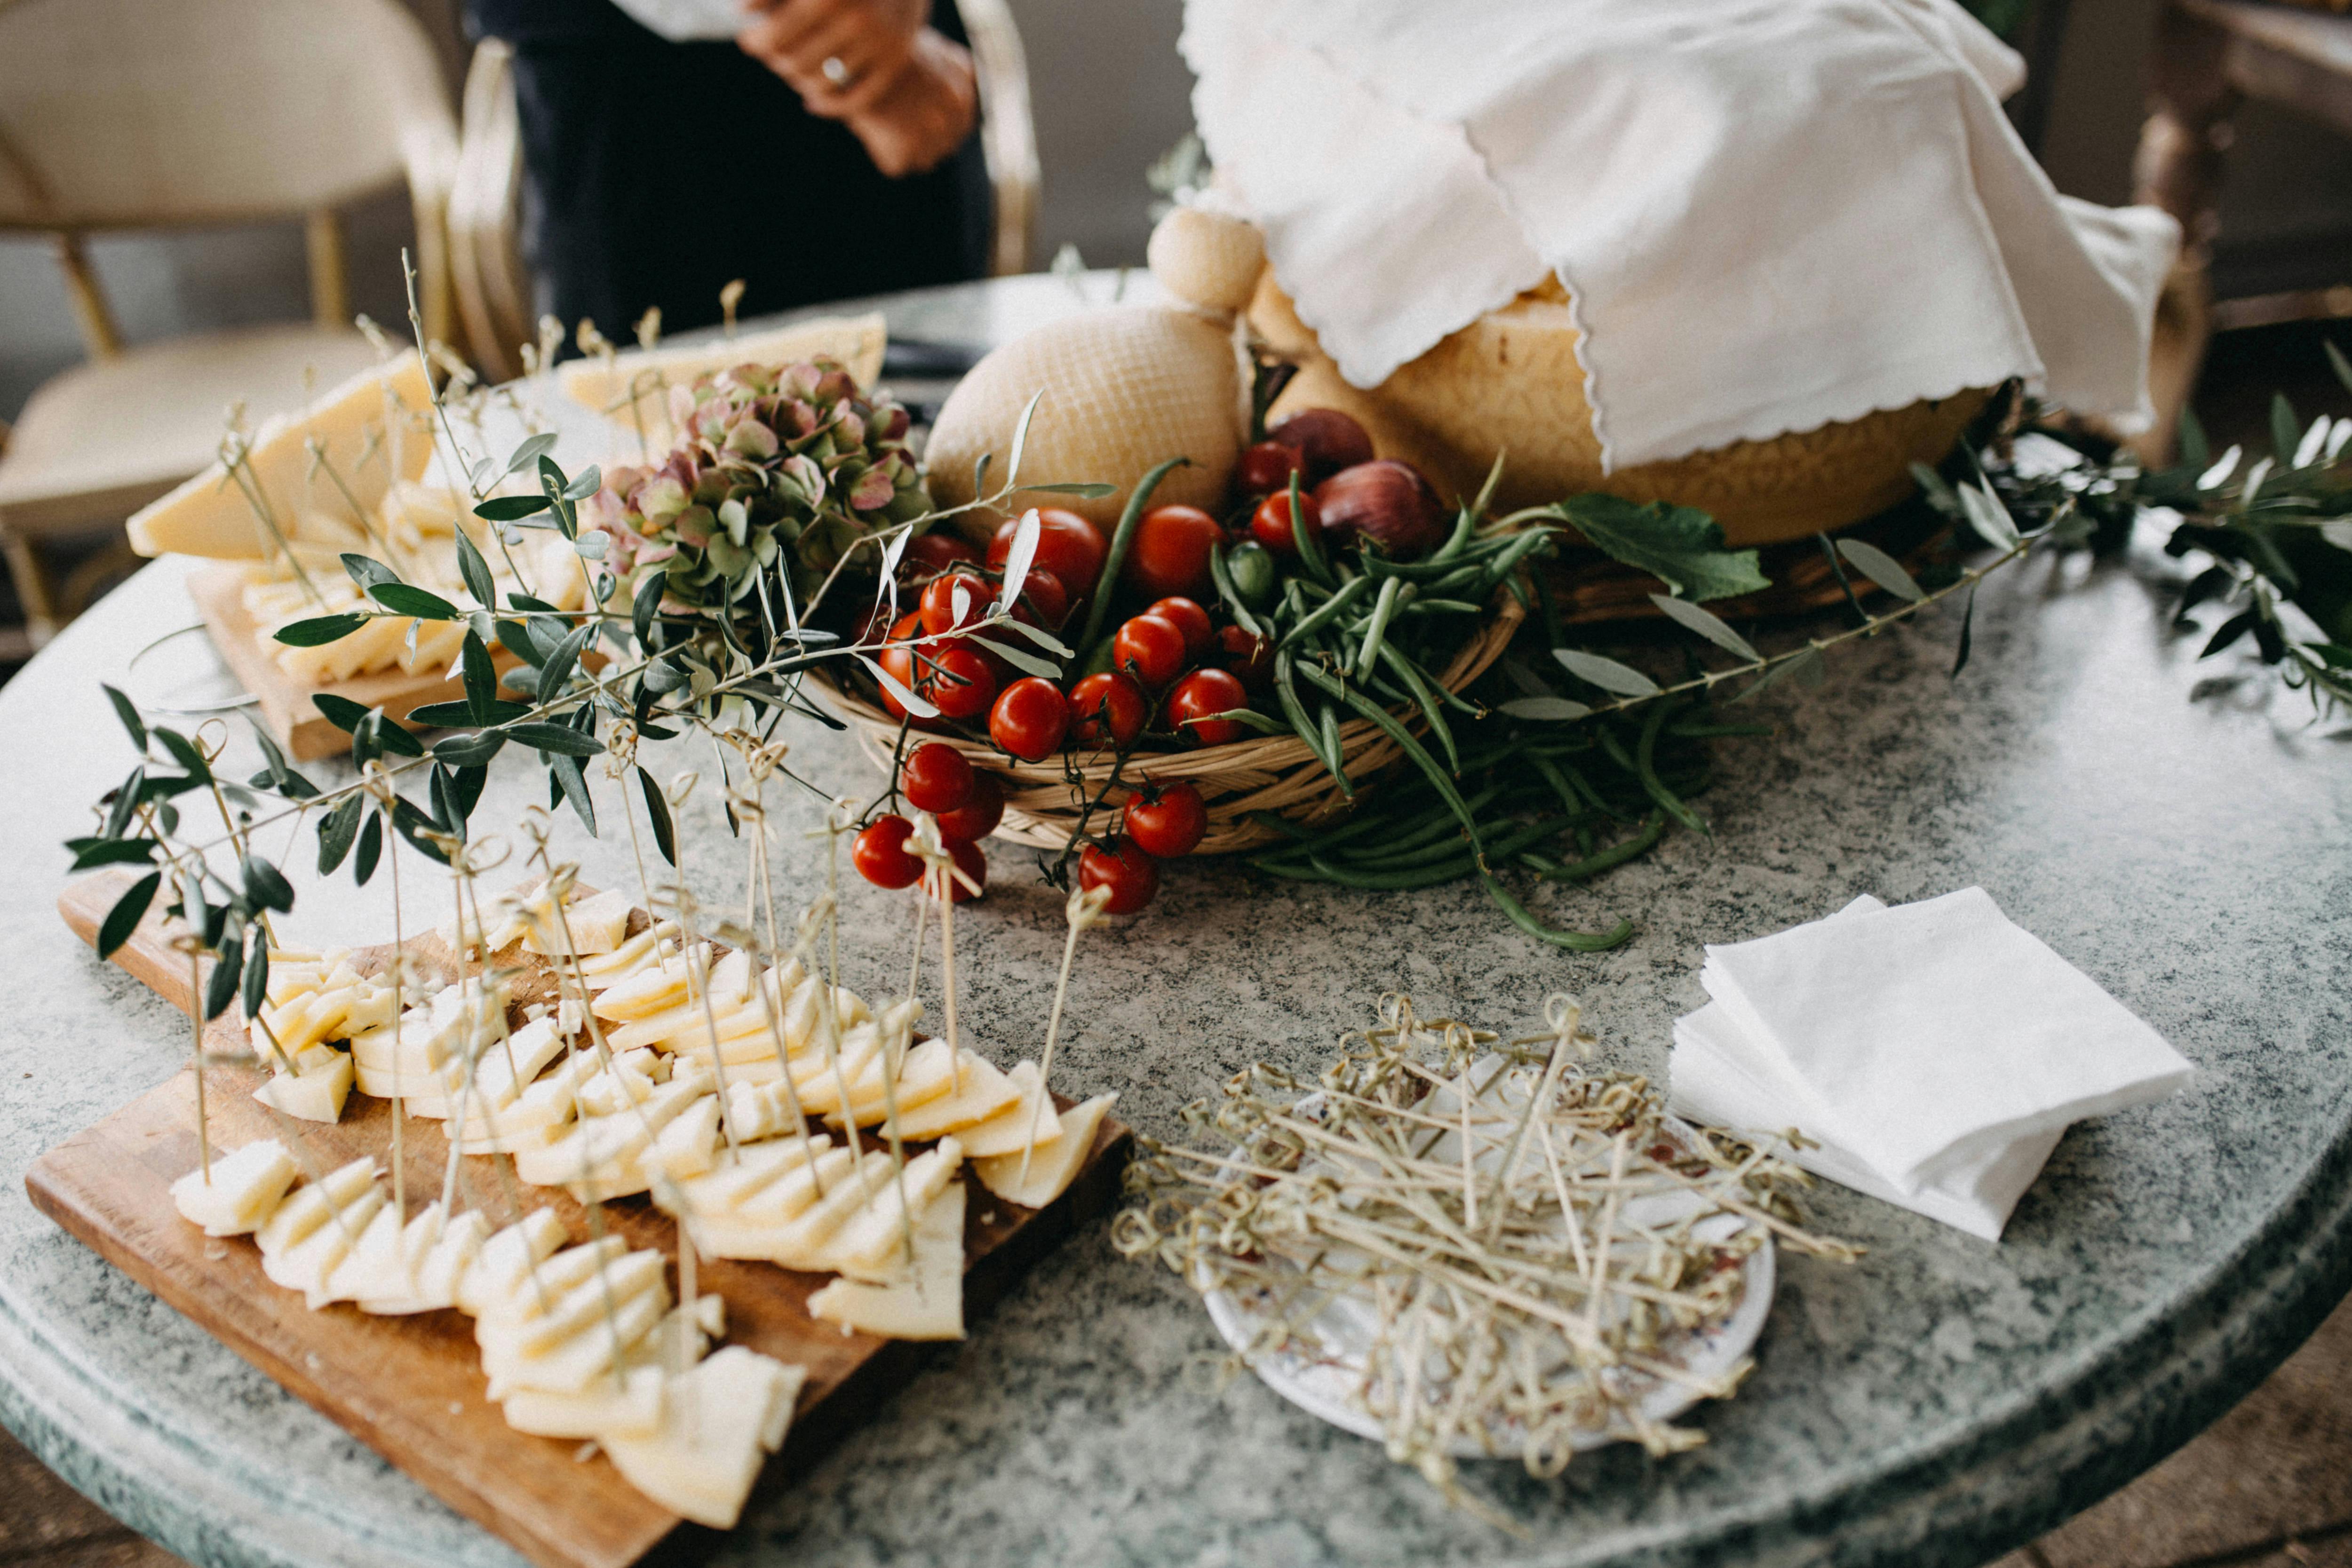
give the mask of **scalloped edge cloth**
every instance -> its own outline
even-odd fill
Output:
[[[2058,195],[1999,107],[2023,80],[2023,62],[1951,0],[1188,0],[1180,47],[1196,74],[1194,117],[1223,183],[1264,231],[1275,274],[1349,383],[1370,390],[1446,336],[1555,274],[1572,297],[1594,432],[1611,470],[1820,426],[2022,376],[2051,399],[2134,433],[2152,422],[2146,372],[2155,301],[2179,244],[2176,222],[2154,207],[2105,208]]]

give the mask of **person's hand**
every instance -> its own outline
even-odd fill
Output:
[[[862,107],[830,115],[844,119],[883,174],[893,178],[929,171],[963,143],[978,120],[977,79],[970,50],[927,26],[918,33],[907,59],[885,89]],[[804,100],[813,113],[829,114],[829,107]]]
[[[812,111],[828,118],[846,119],[879,101],[902,72],[928,17],[930,0],[746,0],[747,23],[737,37],[738,46],[777,73],[800,94]]]

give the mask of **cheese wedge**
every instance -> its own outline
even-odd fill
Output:
[[[490,1231],[488,1220],[477,1210],[467,1210],[453,1219],[445,1219],[442,1205],[436,1200],[411,1220],[403,1237],[403,1247],[411,1263],[411,1292],[404,1296],[363,1295],[358,1299],[362,1310],[379,1315],[406,1315],[456,1306],[457,1287],[478,1255]]]
[[[278,1249],[263,1250],[264,1274],[285,1289],[302,1290],[310,1310],[317,1310],[333,1299],[330,1281],[388,1201],[381,1185],[372,1184],[302,1239]]]
[[[698,1100],[659,1131],[648,1157],[649,1169],[674,1180],[702,1174],[713,1168],[721,1131],[721,1102],[715,1093]]]
[[[626,1253],[606,1261],[603,1268],[551,1300],[544,1311],[509,1316],[485,1312],[477,1322],[477,1339],[487,1357],[527,1359],[542,1355],[592,1324],[620,1314],[621,1309],[639,1296],[663,1289],[667,1260],[661,1253],[645,1250]],[[536,1294],[527,1284],[515,1300],[518,1304],[533,1302]],[[541,1268],[551,1268],[558,1259],[552,1259]]]
[[[579,960],[579,971],[591,991],[602,991],[645,968],[660,961],[662,945],[666,943],[674,949],[681,931],[676,922],[664,921],[629,937],[611,952],[584,956]]]
[[[210,1162],[209,1181],[202,1165],[172,1184],[170,1193],[180,1214],[215,1237],[250,1233],[262,1226],[281,1200],[298,1173],[296,1163],[283,1143],[276,1140],[261,1140],[232,1152],[216,1152]]]
[[[1049,1144],[1041,1144],[1030,1154],[1025,1177],[1022,1171],[1024,1153],[1017,1148],[1005,1153],[971,1162],[972,1170],[983,1184],[998,1197],[1030,1208],[1042,1208],[1059,1196],[1076,1176],[1092,1150],[1102,1120],[1118,1098],[1115,1093],[1097,1096],[1061,1114],[1061,1136]]]
[[[256,1239],[265,1255],[298,1245],[335,1214],[358,1199],[376,1181],[377,1170],[373,1157],[362,1157],[300,1187],[280,1203],[259,1229]]]
[[[352,377],[323,395],[312,409],[282,415],[265,422],[252,440],[242,467],[289,537],[299,535],[308,511],[346,521],[351,508],[331,478],[314,464],[308,444],[314,440],[361,508],[374,508],[395,480],[421,478],[432,458],[431,389],[422,361],[413,350]],[[228,559],[266,558],[278,547],[255,515],[239,481],[217,462],[129,519],[128,532],[133,549],[146,556],[174,552]]]
[[[766,1457],[782,1443],[806,1371],[739,1346],[728,1346],[667,1383],[659,1431],[648,1437],[614,1433],[603,1438],[605,1451],[624,1479],[656,1502],[692,1521],[718,1530],[731,1529],[737,1522]]]
[[[543,1436],[575,1439],[652,1438],[660,1427],[666,1376],[658,1364],[628,1369],[618,1381],[602,1378],[576,1394],[523,1389],[512,1391],[501,1407],[508,1425],[519,1431]]]
[[[478,1316],[486,1304],[498,1302],[511,1295],[516,1288],[540,1262],[552,1256],[569,1239],[563,1225],[551,1209],[541,1208],[486,1238],[455,1291],[456,1304],[463,1310]]]
[[[820,1265],[850,1278],[887,1284],[910,1264],[905,1249],[913,1224],[954,1178],[963,1155],[952,1136],[933,1150],[907,1162],[899,1179],[885,1182],[872,1198],[816,1250]]]
[[[629,434],[643,428],[649,459],[656,461],[677,443],[677,432],[670,417],[668,389],[689,387],[701,376],[745,363],[779,367],[826,358],[842,363],[860,387],[871,391],[879,376],[887,336],[884,316],[878,311],[855,316],[826,317],[711,342],[651,350],[628,349],[613,355],[610,365],[599,355],[569,361],[557,369],[558,384],[575,403],[607,416]]]
[[[254,1091],[253,1099],[299,1120],[327,1123],[338,1121],[354,1080],[352,1058],[326,1046],[314,1046],[293,1059],[300,1073],[277,1072]]]
[[[769,1187],[831,1153],[840,1155],[843,1167],[848,1163],[847,1152],[832,1150],[830,1138],[819,1133],[804,1142],[798,1136],[740,1144],[731,1159],[719,1154],[709,1173],[675,1180],[656,1193],[656,1204],[673,1215],[726,1215],[756,1200]]]
[[[1061,1136],[1061,1121],[1035,1062],[1024,1059],[1006,1077],[1020,1097],[1017,1103],[974,1125],[954,1130],[968,1159],[1019,1152],[1028,1142],[1042,1147]]]
[[[550,902],[543,894],[527,903],[520,912],[524,951],[542,954],[563,953],[566,925],[569,929],[571,956],[581,957],[614,952],[623,944],[631,910],[630,900],[620,891],[605,891],[585,899],[575,898],[566,904],[562,921],[556,921]]]
[[[939,1340],[964,1338],[961,1307],[966,1187],[962,1182],[950,1183],[923,1212],[916,1232],[916,1256],[913,1267],[886,1285],[837,1279],[812,1296],[807,1306],[813,1318],[839,1324],[845,1334],[856,1331],[899,1340]]]
[[[522,1355],[502,1343],[484,1346],[482,1363],[492,1400],[502,1402],[517,1388],[571,1394],[584,1392],[613,1368],[618,1357],[649,1332],[669,1309],[668,1292],[664,1286],[618,1303],[608,1315],[600,1310],[583,1326],[538,1354]]]
[[[388,1202],[381,1205],[342,1259],[322,1281],[314,1297],[318,1302],[355,1301],[369,1296],[402,1298],[415,1293],[415,1273],[402,1243],[405,1227],[400,1211]]]
[[[765,1190],[759,1201],[742,1205],[731,1213],[697,1221],[698,1238],[708,1233],[714,1251],[721,1256],[769,1261],[784,1268],[814,1272],[826,1271],[820,1258],[827,1241],[892,1178],[892,1164],[887,1156],[868,1152],[861,1158],[843,1149],[820,1157],[815,1165],[798,1170]]]
[[[909,1054],[897,1089],[898,1134],[904,1141],[924,1141],[961,1132],[1005,1112],[1021,1103],[1021,1090],[1012,1079],[968,1048],[958,1053],[958,1072],[948,1073],[945,1041],[934,1039]],[[859,1111],[860,1125],[884,1125],[884,1108],[878,1101],[866,1103]]]
[[[553,1252],[530,1268],[507,1279],[502,1288],[485,1292],[471,1310],[482,1323],[521,1323],[546,1313],[572,1290],[628,1253],[625,1239],[611,1234],[595,1240]]]

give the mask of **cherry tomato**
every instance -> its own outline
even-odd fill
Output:
[[[1216,646],[1213,625],[1207,611],[1197,601],[1185,597],[1163,597],[1151,605],[1142,613],[1162,616],[1176,625],[1184,637],[1186,658],[1194,663],[1209,655]]]
[[[982,553],[964,541],[946,533],[928,533],[910,540],[901,554],[901,571],[926,576],[949,572],[958,562],[979,565],[982,562]]]
[[[1078,741],[1094,746],[1108,744],[1123,750],[1142,731],[1149,715],[1149,703],[1140,688],[1125,673],[1103,672],[1083,678],[1070,689],[1069,705],[1073,720],[1071,733]]]
[[[1060,750],[1069,724],[1069,707],[1061,690],[1041,677],[1028,677],[1013,682],[997,697],[989,719],[990,734],[997,745],[1012,755],[1026,762],[1038,762]]]
[[[906,848],[913,826],[906,816],[889,813],[877,818],[856,836],[853,845],[853,862],[858,873],[873,885],[887,889],[905,889],[921,879],[924,864]]]
[[[1223,668],[1203,668],[1186,676],[1169,697],[1166,710],[1171,726],[1200,745],[1221,744],[1241,738],[1245,727],[1238,721],[1212,719],[1208,716],[1247,706],[1247,695],[1239,679]]]
[[[1040,534],[1033,563],[1055,573],[1075,602],[1087,598],[1097,585],[1108,550],[1108,542],[1090,522],[1077,514],[1059,508],[1039,508]],[[1001,525],[986,552],[986,563],[992,568],[1001,568],[1007,559],[1019,523],[1016,518]]]
[[[1225,541],[1223,526],[1206,511],[1187,505],[1172,504],[1150,508],[1139,521],[1121,574],[1121,585],[1144,600],[1179,595],[1198,598],[1209,596],[1214,588],[1210,565],[1211,553]]]
[[[1144,794],[1126,805],[1123,830],[1135,846],[1157,860],[1189,856],[1206,835],[1207,819],[1204,802],[1196,787],[1187,781],[1169,785],[1152,784],[1147,778]]]
[[[943,837],[943,844],[954,861],[955,868],[971,879],[974,887],[968,888],[943,868],[937,875],[946,882],[950,901],[962,904],[981,896],[986,886],[987,865],[984,854],[975,843],[967,840],[947,839]],[[936,897],[932,885],[927,883],[926,891]]]
[[[919,613],[924,632],[938,637],[975,624],[984,617],[995,594],[992,586],[982,577],[966,574],[947,574],[935,578],[922,590]],[[964,599],[964,609],[959,616],[954,603],[959,592]]]
[[[953,812],[968,803],[973,787],[974,770],[960,752],[949,744],[932,741],[917,746],[903,759],[899,787],[908,803],[916,809],[939,814]]]
[[[915,689],[935,704],[944,717],[961,720],[976,717],[987,711],[1000,689],[1001,675],[987,653],[955,641],[926,645],[914,663],[922,675]]]
[[[1148,613],[1129,618],[1118,629],[1113,641],[1113,663],[1116,668],[1135,676],[1146,688],[1161,688],[1181,672],[1187,661],[1185,634],[1175,623],[1160,616]]]
[[[1286,489],[1268,495],[1258,504],[1250,520],[1250,533],[1262,547],[1276,556],[1290,557],[1298,553],[1290,516],[1289,497]],[[1311,494],[1301,492],[1301,511],[1307,535],[1319,541],[1323,535],[1319,510]]]
[[[1041,566],[1033,565],[1024,577],[1022,594],[1013,611],[1013,617],[1051,631],[1058,631],[1068,616],[1071,603],[1068,591],[1055,574]]]
[[[1237,626],[1229,625],[1219,629],[1217,636],[1225,668],[1234,675],[1245,688],[1255,689],[1263,687],[1270,679],[1272,668],[1272,647],[1270,639],[1260,634],[1253,634]]]
[[[935,816],[939,830],[944,841],[976,843],[995,830],[1003,816],[1004,800],[1003,790],[992,773],[976,771],[971,794],[962,807]]]
[[[1254,497],[1286,489],[1291,473],[1301,473],[1303,483],[1307,459],[1297,447],[1268,439],[1247,447],[1240,456],[1238,472],[1244,492]]]
[[[1114,914],[1134,913],[1150,904],[1159,889],[1160,875],[1157,864],[1130,839],[1113,839],[1109,847],[1089,844],[1080,857],[1079,878],[1082,891],[1101,887],[1110,889],[1105,910]]]
[[[885,647],[877,661],[883,670],[902,687],[911,690],[917,688],[916,663],[912,644],[904,638],[912,633],[919,633],[919,616],[908,616],[892,628],[892,642]],[[887,685],[882,688],[883,705],[891,717],[900,719],[910,717],[909,712],[898,700]]]

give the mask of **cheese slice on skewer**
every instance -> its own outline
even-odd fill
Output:
[[[566,904],[562,921],[556,920],[551,904],[543,894],[526,904],[521,911],[524,951],[541,954],[563,954],[567,927],[570,940],[570,956],[580,957],[614,952],[623,945],[632,906],[625,893],[611,889],[584,899],[575,898]]]
[[[304,1237],[277,1249],[263,1247],[264,1273],[285,1289],[301,1290],[310,1310],[318,1310],[333,1299],[330,1281],[388,1200],[381,1184],[371,1184]]]
[[[693,1215],[727,1214],[752,1199],[764,1189],[827,1153],[847,1152],[833,1150],[830,1137],[817,1133],[804,1141],[795,1133],[763,1142],[740,1142],[731,1158],[720,1155],[707,1173],[677,1179],[670,1189],[656,1195],[656,1203],[674,1215],[681,1211]]]
[[[405,1228],[400,1210],[387,1201],[377,1207],[358,1239],[311,1295],[314,1307],[338,1301],[356,1301],[370,1296],[400,1298],[415,1294],[415,1271],[402,1244]]]
[[[688,1520],[713,1529],[729,1530],[737,1523],[766,1456],[782,1446],[806,1371],[739,1346],[728,1346],[684,1373],[667,1380],[659,1432],[648,1438],[613,1433],[603,1437],[605,1451],[623,1477],[648,1497]]]
[[[1057,1198],[1076,1176],[1092,1149],[1102,1120],[1118,1098],[1116,1093],[1097,1096],[1061,1114],[1061,1138],[1038,1147],[1030,1154],[1025,1177],[1022,1171],[1024,1155],[1021,1150],[971,1162],[972,1170],[985,1186],[998,1197],[1030,1208],[1042,1208]]]
[[[215,1237],[246,1234],[261,1226],[280,1202],[299,1171],[285,1145],[275,1139],[255,1142],[231,1152],[216,1153],[210,1162],[210,1180],[202,1166],[175,1181],[169,1191],[180,1214]]]
[[[908,1162],[897,1180],[886,1180],[869,1201],[816,1250],[820,1265],[850,1278],[887,1283],[910,1264],[906,1249],[916,1218],[925,1214],[933,1201],[953,1180],[963,1156],[952,1136],[933,1150]]]
[[[476,1209],[445,1220],[441,1204],[436,1201],[412,1219],[403,1236],[403,1246],[411,1264],[411,1291],[405,1296],[361,1295],[358,1303],[362,1310],[378,1315],[406,1315],[456,1306],[457,1287],[478,1255],[490,1231],[487,1219]]]
[[[963,1237],[967,1191],[963,1182],[952,1182],[924,1210],[917,1228],[914,1265],[886,1285],[837,1279],[812,1296],[807,1306],[813,1318],[839,1324],[845,1334],[853,1330],[901,1340],[962,1339],[961,1289],[964,1264]]]
[[[286,1249],[302,1241],[334,1214],[358,1199],[376,1181],[377,1170],[373,1158],[364,1156],[297,1189],[276,1207],[256,1237],[265,1256]]]
[[[550,1209],[541,1208],[485,1239],[471,1266],[460,1279],[455,1294],[456,1303],[463,1311],[478,1315],[486,1302],[494,1302],[509,1295],[538,1264],[562,1247],[569,1237],[561,1221]]]
[[[1061,1121],[1036,1063],[1024,1059],[1005,1078],[1019,1095],[1018,1102],[975,1124],[954,1131],[969,1160],[1020,1152],[1029,1142],[1041,1148],[1060,1137]]]
[[[304,514],[316,508],[339,521],[349,517],[350,506],[308,449],[313,439],[362,509],[376,505],[396,479],[419,479],[432,458],[431,389],[420,356],[412,351],[351,378],[323,395],[312,410],[286,414],[265,422],[249,445],[241,467],[263,494],[281,529],[298,534]],[[278,546],[255,514],[237,479],[218,462],[131,517],[127,529],[133,548],[144,556],[175,552],[229,559],[267,557]],[[399,429],[384,431],[388,410]]]
[[[967,1047],[957,1055],[958,1071],[946,1073],[945,1041],[933,1039],[909,1055],[898,1090],[898,1134],[902,1140],[925,1141],[963,1132],[1014,1108],[1021,1099],[1018,1084]],[[929,1079],[917,1083],[917,1093],[908,1093],[909,1080],[919,1079],[918,1061],[937,1047],[937,1058],[927,1069],[937,1075],[938,1093],[931,1093]],[[882,1106],[869,1103],[858,1115],[861,1125],[883,1125]],[[973,1152],[966,1142],[965,1153]]]
[[[299,1120],[331,1124],[339,1120],[355,1078],[351,1058],[326,1046],[314,1046],[292,1059],[299,1073],[278,1070],[254,1091],[253,1099]]]
[[[586,1393],[600,1377],[607,1377],[618,1358],[651,1331],[669,1308],[668,1291],[664,1286],[616,1304],[609,1314],[600,1311],[584,1325],[539,1354],[517,1354],[503,1342],[483,1347],[483,1366],[492,1400],[503,1402],[514,1389],[527,1389],[562,1394]]]

